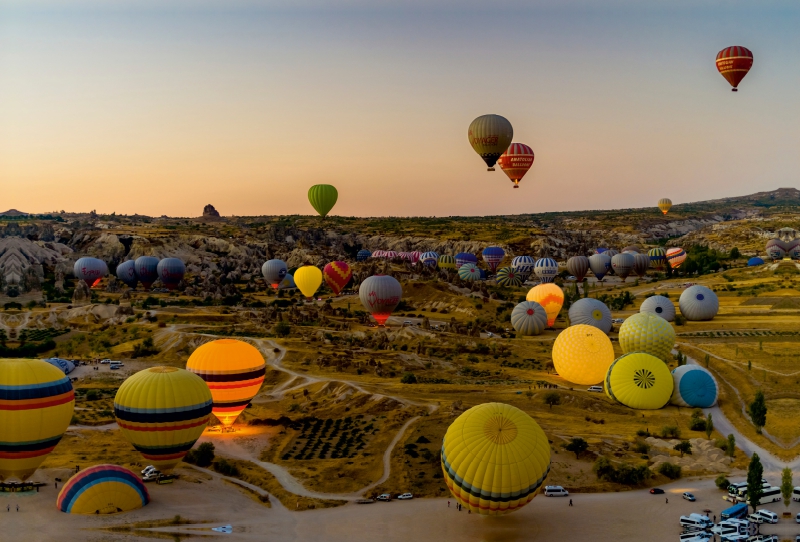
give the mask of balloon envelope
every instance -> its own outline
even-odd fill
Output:
[[[438,260],[438,268],[443,269],[456,270],[456,261],[454,257],[449,255],[441,255]]]
[[[158,272],[157,267],[159,262],[158,258],[150,256],[141,256],[135,260],[135,268],[137,277],[144,287],[145,289],[149,289],[158,277]]]
[[[545,310],[540,304],[533,301],[525,301],[516,305],[511,314],[510,321],[513,328],[520,334],[529,336],[541,334],[547,325],[547,315]]]
[[[658,206],[661,211],[664,215],[666,215],[672,206],[672,201],[668,198],[661,198],[658,202]]]
[[[370,251],[366,249],[362,249],[358,251],[356,258],[358,262],[364,261],[370,258],[372,255],[371,251]]]
[[[534,272],[537,277],[543,283],[551,283],[558,274],[558,264],[553,258],[541,258],[534,263]]]
[[[533,150],[527,145],[520,143],[512,143],[504,153],[498,158],[498,163],[503,171],[514,184],[514,188],[518,188],[520,180],[524,177],[533,164],[535,156]]]
[[[182,260],[175,258],[164,258],[158,263],[157,272],[162,284],[170,290],[173,290],[178,287],[185,274],[185,266]]]
[[[318,184],[311,187],[308,192],[308,200],[321,217],[325,217],[329,213],[336,203],[338,199],[338,191],[334,186],[326,184]]]
[[[476,281],[482,279],[480,270],[476,264],[469,263],[465,263],[459,268],[458,273],[460,278],[465,281]]]
[[[679,305],[681,313],[687,320],[694,321],[712,320],[719,310],[719,302],[715,293],[707,287],[699,285],[695,285],[688,288],[682,293],[679,299]]]
[[[743,78],[747,75],[753,64],[753,53],[748,49],[741,46],[731,46],[722,50],[717,54],[716,61],[716,66],[719,72],[729,83],[733,87],[732,90],[736,91],[738,86]]]
[[[283,281],[287,274],[288,270],[287,264],[283,260],[277,259],[272,259],[267,261],[263,264],[261,269],[262,275],[267,283],[275,289],[279,288],[281,282]]]
[[[641,312],[627,318],[621,326],[619,332],[619,342],[623,352],[628,353],[638,351],[648,353],[668,363],[672,358],[671,351],[675,343],[675,332],[672,326],[663,318],[647,312]]]
[[[498,285],[509,287],[518,287],[522,285],[522,277],[514,271],[512,267],[503,267],[498,270],[495,279]]]
[[[671,248],[666,251],[666,257],[667,261],[672,269],[677,269],[683,264],[687,257],[686,252],[681,248]]]
[[[770,239],[766,244],[766,252],[769,257],[774,260],[778,260],[783,258],[786,254],[786,245],[779,239]]]
[[[138,509],[144,506],[150,502],[149,492],[140,478],[133,471],[116,465],[104,464],[90,467],[81,471],[69,479],[62,487],[57,499],[57,507],[61,512],[76,514],[111,514]]]
[[[104,277],[108,274],[108,268],[104,261],[96,258],[88,257],[82,257],[76,261],[73,268],[74,274],[77,279],[85,281],[89,287],[95,286]]]
[[[571,326],[559,333],[555,341],[552,352],[552,356],[554,367],[560,376],[573,383],[583,385],[592,385],[602,382],[610,366],[614,360],[614,350],[611,341],[607,335],[593,326],[579,324]]]
[[[135,270],[135,263],[132,259],[119,264],[116,269],[116,275],[118,279],[131,288],[136,288],[138,281]]]
[[[633,409],[659,409],[666,405],[672,396],[674,387],[672,375],[664,362],[652,355],[641,352],[632,352],[619,357],[609,368],[604,383],[605,391],[609,397]]]
[[[473,120],[468,129],[468,139],[473,149],[485,161],[489,171],[494,171],[494,165],[503,153],[507,150],[513,139],[513,129],[510,122],[500,115],[490,114],[481,116]]]
[[[607,306],[599,300],[591,298],[582,298],[575,302],[570,308],[568,313],[571,325],[580,324],[590,325],[595,327],[606,333],[610,332],[612,325],[612,318],[611,313]]]
[[[640,307],[640,312],[653,314],[662,318],[668,322],[672,322],[674,319],[676,314],[674,305],[668,298],[659,295],[655,295],[644,300]]]
[[[709,371],[697,365],[682,365],[672,371],[674,390],[670,401],[673,405],[696,408],[710,408],[716,404],[719,391],[716,381]]]
[[[525,255],[519,256],[512,259],[511,267],[519,274],[523,276],[523,282],[533,273],[535,262],[535,258]]]
[[[646,254],[634,254],[634,263],[633,270],[636,275],[640,278],[644,277],[650,265],[650,257]]]
[[[611,265],[616,275],[620,277],[624,282],[633,270],[635,259],[634,255],[627,253],[620,253],[613,256],[611,260]]]
[[[380,326],[384,326],[388,318],[399,303],[402,296],[402,288],[399,282],[391,276],[383,275],[375,275],[369,277],[360,284],[359,291],[359,298],[366,310],[370,313]]]
[[[323,273],[324,279],[326,283],[331,289],[336,296],[346,287],[352,276],[352,271],[347,263],[340,261],[329,262],[324,268]]]
[[[567,262],[567,271],[574,276],[578,282],[582,282],[584,279],[589,269],[589,259],[585,256],[572,256]]]
[[[496,270],[499,264],[503,259],[505,255],[504,250],[500,247],[494,246],[485,248],[482,253],[482,257],[489,267],[492,272]]]
[[[439,259],[439,254],[433,251],[428,251],[423,253],[420,257],[420,261],[421,261],[423,265],[430,267],[436,267]]]
[[[308,298],[312,298],[317,291],[323,280],[323,274],[316,266],[306,265],[297,269],[294,274],[294,281],[298,289]]]
[[[666,261],[666,252],[664,248],[658,247],[648,251],[648,255],[650,259],[650,266],[654,268],[659,270],[663,269],[664,264]]]
[[[602,280],[605,275],[607,274],[611,267],[611,259],[606,253],[601,253],[599,254],[595,254],[588,258],[590,269],[598,281]]]
[[[557,285],[553,283],[545,283],[533,287],[528,293],[526,297],[527,301],[534,301],[540,304],[545,309],[547,316],[547,323],[548,327],[552,327],[559,314],[564,302],[564,294],[562,289]]]
[[[474,254],[461,252],[463,253],[459,253],[455,256],[455,260],[457,268],[462,268],[460,267],[467,263],[477,264],[477,258]]]
[[[757,266],[762,265],[764,264],[764,260],[762,258],[758,257],[753,257],[748,260],[747,265],[750,266]]]

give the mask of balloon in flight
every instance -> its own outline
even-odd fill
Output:
[[[718,52],[716,59],[716,66],[719,72],[730,84],[734,92],[738,90],[738,86],[752,67],[754,58],[752,52],[747,48],[740,46],[730,46]]]
[[[683,264],[687,257],[686,253],[683,249],[678,247],[674,247],[667,250],[665,255],[668,263],[672,269],[677,269]]]
[[[82,257],[75,262],[73,268],[74,274],[77,279],[85,281],[90,288],[93,287],[108,274],[108,267],[104,261],[93,257]]]
[[[494,165],[501,156],[508,148],[513,138],[513,129],[509,121],[500,115],[491,114],[481,116],[473,120],[468,129],[468,139],[473,149],[484,161],[488,167],[488,171],[494,171]]]
[[[661,198],[658,202],[658,207],[665,216],[671,208],[672,206],[672,201],[668,198]]]
[[[263,264],[261,269],[262,275],[267,283],[274,289],[278,289],[281,283],[287,275],[288,270],[287,265],[283,260],[277,259],[272,259],[267,261]]]
[[[317,291],[321,284],[323,279],[323,274],[316,266],[308,265],[304,265],[296,270],[294,274],[294,280],[297,287],[303,294],[306,298],[312,298]]]
[[[514,183],[513,188],[518,188],[521,180],[532,166],[535,158],[533,150],[527,145],[520,143],[512,143],[504,153],[500,157],[497,162],[503,171],[509,178]]]
[[[172,290],[176,289],[179,285],[185,274],[185,266],[182,260],[175,258],[164,258],[157,264],[157,273],[162,283],[167,289]]]
[[[391,276],[383,275],[375,275],[369,277],[360,284],[359,291],[359,297],[361,302],[364,307],[373,317],[380,326],[384,326],[389,317],[399,303],[402,296],[402,288],[399,282]]]
[[[326,184],[318,184],[311,187],[308,192],[308,200],[320,216],[325,217],[329,213],[336,203],[338,199],[338,191],[334,186]]]
[[[327,263],[323,270],[323,276],[326,283],[331,289],[336,296],[346,287],[352,276],[352,270],[346,262],[338,261]]]
[[[503,259],[505,255],[505,251],[500,247],[494,246],[490,246],[483,250],[482,257],[489,267],[489,268],[493,273],[495,271],[500,263]]]

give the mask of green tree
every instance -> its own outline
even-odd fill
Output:
[[[752,367],[752,363],[751,360],[748,360],[747,367],[748,367],[748,371],[750,371]]]
[[[782,470],[781,483],[781,492],[785,506],[788,508],[791,501],[793,490],[793,474],[791,468],[787,467]]]
[[[763,476],[763,467],[757,453],[753,453],[748,469],[747,480],[747,495],[748,501],[754,512],[755,512],[763,494],[762,480]]]
[[[413,373],[409,372],[405,372],[402,376],[401,379],[401,383],[406,384],[415,384],[418,382],[417,378]]]
[[[211,465],[215,457],[215,448],[213,443],[205,442],[200,444],[197,448],[189,450],[184,459],[188,463],[194,464],[200,467],[207,467]]]
[[[705,354],[704,360],[706,368],[710,367],[709,366],[710,360],[710,356],[709,354]]]
[[[279,321],[275,326],[274,330],[276,334],[280,337],[285,337],[289,335],[291,331],[291,327],[289,323],[285,321]]]
[[[681,458],[685,454],[692,455],[692,447],[691,443],[687,440],[683,440],[674,446],[673,450],[679,451]]]
[[[730,252],[730,259],[735,259],[733,260],[740,258],[740,252],[738,248],[737,247],[733,247]]]
[[[767,406],[765,401],[765,397],[762,391],[758,390],[753,401],[750,404],[748,408],[748,413],[751,418],[751,420],[756,428],[757,433],[761,434],[762,430],[766,423],[767,413]]]
[[[550,392],[544,395],[544,403],[548,405],[552,410],[552,406],[561,404],[561,395],[556,392]]]
[[[733,458],[735,453],[735,437],[733,434],[729,434],[727,438],[727,453],[730,458]]]
[[[525,392],[526,397],[530,400],[533,397],[534,393],[530,390],[529,390]]]
[[[576,459],[583,453],[588,449],[588,444],[583,438],[577,437],[573,437],[569,443],[563,447],[568,451],[575,453]]]
[[[710,438],[714,428],[713,422],[712,415],[710,412],[707,416],[706,421],[706,426],[705,431],[707,438]]]

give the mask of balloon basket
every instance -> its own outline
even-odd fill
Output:
[[[488,170],[487,171],[491,172],[495,171],[495,168],[494,167],[490,167],[486,169]]]
[[[739,89],[735,88],[730,89],[733,91],[731,92],[738,92],[738,90]]]

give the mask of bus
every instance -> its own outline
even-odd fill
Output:
[[[762,505],[768,503],[777,502],[781,500],[782,498],[781,492],[779,487],[767,487],[769,488],[764,488],[763,493],[759,501],[758,505]],[[746,491],[738,497],[737,497],[740,502],[744,503],[753,504],[748,502],[748,499]]]
[[[745,482],[744,485],[740,487],[738,487],[732,495],[736,499],[734,500],[742,501],[746,500],[747,489],[747,485]],[[770,489],[771,486],[766,480],[762,479],[762,489],[766,490]],[[731,494],[731,490],[729,488],[729,494]]]
[[[748,510],[748,505],[745,503],[738,503],[726,509],[721,512],[721,519],[741,519],[746,517]]]

